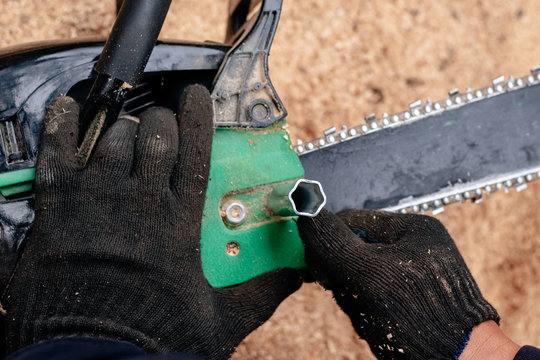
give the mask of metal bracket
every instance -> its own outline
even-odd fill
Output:
[[[261,128],[266,127],[284,118],[287,113],[270,80],[268,73],[268,55],[277,26],[282,6],[282,0],[264,0],[258,15],[247,20],[243,27],[245,29],[227,55],[217,75],[212,95],[214,110],[214,122],[216,127],[254,127]],[[240,1],[238,7],[246,1]]]

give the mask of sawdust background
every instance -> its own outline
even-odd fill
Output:
[[[288,111],[293,136],[310,140],[332,125],[356,125],[369,113],[395,112],[404,109],[412,101],[429,97],[435,100],[444,97],[449,90],[481,87],[500,74],[524,75],[540,61],[540,46],[537,39],[540,32],[540,1],[525,0],[513,1],[494,0],[486,1],[457,0],[436,2],[427,0],[411,1],[398,0],[360,1],[286,0],[270,61],[270,75]],[[501,313],[503,330],[518,343],[540,345],[540,283],[540,249],[538,235],[540,224],[537,209],[540,199],[540,184],[531,184],[527,191],[510,196],[495,193],[480,205],[451,206],[439,217],[452,234],[485,295]],[[235,354],[234,359],[298,359],[302,358],[363,359],[373,358],[365,343],[357,338],[346,316],[341,313],[329,294],[312,284],[307,285],[283,303],[270,321],[247,338]],[[79,0],[75,1],[0,0],[0,47],[31,41],[107,34],[114,19],[114,1]],[[174,0],[161,38],[203,39],[221,40],[224,34],[226,3],[209,0]]]

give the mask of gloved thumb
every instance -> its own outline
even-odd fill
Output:
[[[324,286],[328,288],[328,281],[332,282],[337,281],[352,273],[362,265],[363,258],[362,254],[370,244],[366,244],[361,238],[353,233],[341,219],[332,213],[323,209],[319,215],[313,218],[305,217],[300,217],[297,223],[300,235],[304,244],[306,252],[306,259],[309,269],[317,280]]]

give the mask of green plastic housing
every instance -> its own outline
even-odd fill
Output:
[[[297,155],[293,149],[289,135],[285,127],[285,121],[281,121],[265,129],[245,128],[217,128],[214,136],[209,179],[201,231],[201,256],[204,275],[213,287],[224,287],[238,284],[275,269],[286,267],[300,269],[305,267],[304,250],[295,221],[297,217],[280,217],[271,213],[266,206],[267,197],[277,185],[294,181],[304,176],[304,170]],[[245,221],[236,226],[227,222],[225,212],[226,206],[233,202],[240,202],[246,210]],[[237,251],[227,251],[232,246]]]
[[[35,175],[35,168],[27,168],[25,169],[16,170],[0,174],[0,194],[5,197],[11,196],[30,191],[33,186],[33,182]]]

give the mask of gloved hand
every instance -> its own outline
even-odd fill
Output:
[[[357,333],[369,343],[374,354],[379,358],[432,359],[448,359],[452,357],[475,325],[488,320],[499,320],[497,312],[483,297],[451,237],[440,222],[432,217],[409,214],[405,215],[374,211],[344,211],[338,217],[325,210],[317,218],[300,218],[298,222],[300,233],[306,248],[306,259],[311,273],[325,288],[332,291],[338,304],[348,314]]]
[[[211,359],[227,359],[243,338],[269,318],[283,299],[300,287],[302,281],[294,270],[277,270],[235,287],[215,289],[208,284],[202,272],[200,256],[200,229],[208,177],[213,130],[211,98],[203,86],[194,86],[187,89],[180,106],[179,127],[172,111],[162,108],[152,108],[141,114],[139,124],[136,118],[121,118],[104,134],[86,168],[79,168],[75,159],[79,108],[72,98],[58,98],[48,107],[36,173],[36,218],[29,240],[2,302],[7,311],[7,344],[10,351],[48,339],[76,336],[97,337],[129,341],[151,352],[185,351]]]

